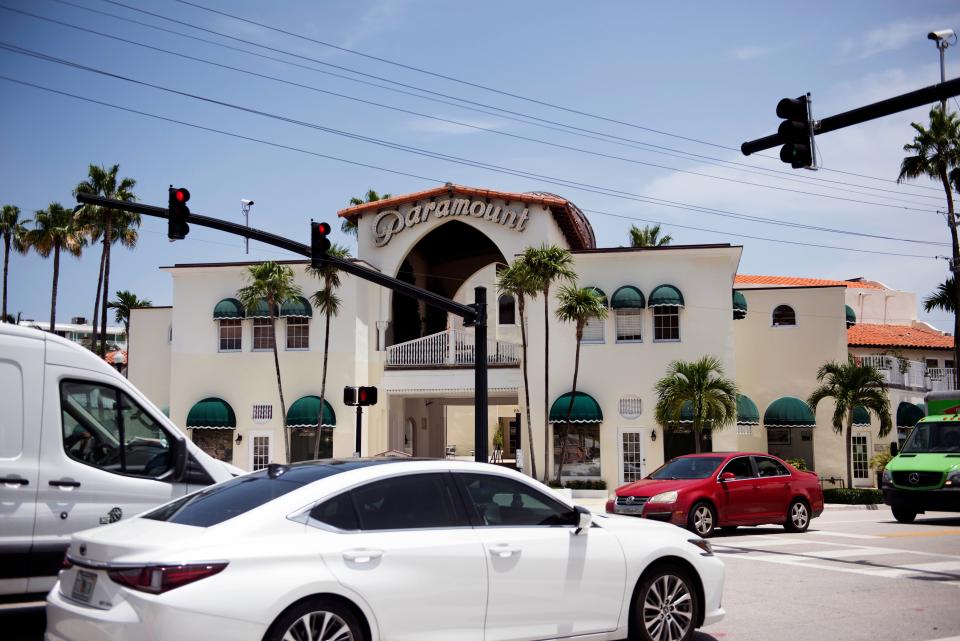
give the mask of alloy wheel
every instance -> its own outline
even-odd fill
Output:
[[[328,611],[316,611],[305,614],[293,622],[282,637],[283,641],[356,641],[346,621],[336,614]]]
[[[700,504],[694,511],[693,520],[694,528],[698,534],[702,536],[711,532],[713,528],[713,515],[711,510],[708,506]]]
[[[807,525],[809,518],[807,507],[804,503],[798,501],[793,504],[791,511],[791,520],[795,528],[802,531]]]
[[[688,586],[682,578],[672,574],[666,574],[657,578],[650,586],[644,598],[642,618],[648,636],[655,641],[679,641],[685,637],[693,625],[694,601]]]

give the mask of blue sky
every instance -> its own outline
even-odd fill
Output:
[[[947,227],[934,210],[946,206],[935,183],[899,187],[895,181],[912,120],[925,120],[925,107],[817,138],[824,167],[886,179],[882,181],[830,171],[793,171],[773,158],[743,157],[735,150],[742,141],[774,132],[776,101],[810,91],[819,118],[935,82],[939,76],[936,50],[925,36],[930,29],[960,28],[960,10],[953,2],[810,2],[802,8],[781,3],[515,2],[450,3],[425,0],[290,2],[197,0],[203,4],[302,35],[634,126],[583,116],[393,66],[196,9],[174,0],[121,0],[125,4],[227,35],[229,39],[165,21],[103,0],[68,0],[73,4],[145,22],[311,67],[306,69],[171,35],[50,0],[0,0],[0,5],[299,84],[473,125],[468,127],[385,109],[188,60],[0,9],[0,41],[125,76],[319,125],[478,161],[634,194],[630,200],[411,154],[243,112],[0,50],[0,75],[180,120],[437,180],[515,191],[544,190],[563,194],[583,208],[620,215],[589,214],[601,246],[625,245],[631,218],[661,221],[677,243],[728,242],[745,245],[740,272],[836,278],[863,276],[924,295],[944,278],[947,263],[932,256],[949,253]],[[187,186],[193,211],[242,222],[239,199],[254,198],[253,225],[307,242],[309,218],[330,220],[347,201],[371,188],[396,194],[430,187],[428,181],[293,152],[126,113],[0,80],[0,202],[19,205],[26,215],[52,201],[72,204],[71,189],[85,177],[87,164],[121,164],[121,175],[136,177],[139,200],[163,205],[168,184]],[[128,289],[161,305],[171,302],[170,280],[156,267],[181,262],[244,260],[242,240],[195,227],[186,241],[168,243],[163,221],[145,218],[136,251],[115,250],[110,290]],[[576,136],[334,77],[315,68],[358,79],[357,72],[619,138],[622,144]],[[11,257],[10,309],[29,318],[48,319],[52,263],[31,255]],[[63,258],[57,317],[91,316],[99,251],[88,250],[82,259]],[[780,227],[638,201],[638,195],[756,216],[927,242],[919,244]],[[858,252],[790,245],[686,229],[678,225],[862,250]],[[628,162],[511,138],[505,132],[638,161]],[[947,51],[947,78],[960,74],[960,47]],[[252,244],[251,259],[286,257],[282,251]],[[746,163],[751,174],[688,154]],[[946,330],[953,325],[942,312],[920,316]],[[718,147],[655,133],[648,128],[715,143]],[[683,159],[651,152],[649,145],[671,148]],[[683,173],[677,170],[772,186],[776,189]],[[882,255],[878,252],[917,254],[927,258]],[[264,51],[256,43],[295,54]],[[828,194],[828,199],[785,189]]]

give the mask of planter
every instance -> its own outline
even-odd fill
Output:
[[[570,490],[568,489],[565,491],[572,492],[572,498],[606,499],[608,496],[608,492],[606,489],[600,490],[588,490],[578,489]]]
[[[553,492],[562,497],[568,500],[572,500],[574,496],[573,490],[566,488],[550,488]]]

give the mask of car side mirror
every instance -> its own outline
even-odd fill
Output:
[[[724,482],[731,481],[736,479],[736,475],[731,472],[725,472],[720,475],[719,482]]]
[[[171,439],[171,450],[173,465],[173,478],[176,482],[180,482],[184,480],[186,476],[188,460],[188,449],[185,440],[178,438]]]
[[[574,509],[574,516],[575,514],[577,528],[574,534],[580,534],[589,530],[592,520],[592,514],[587,508],[577,505]]]
[[[890,455],[892,456],[896,456],[898,452],[898,443],[894,441],[890,443]]]

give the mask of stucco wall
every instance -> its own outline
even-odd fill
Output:
[[[162,409],[170,406],[171,364],[171,352],[169,340],[172,312],[171,307],[159,307],[155,308],[136,308],[131,310],[127,378],[139,389],[158,407]]]

